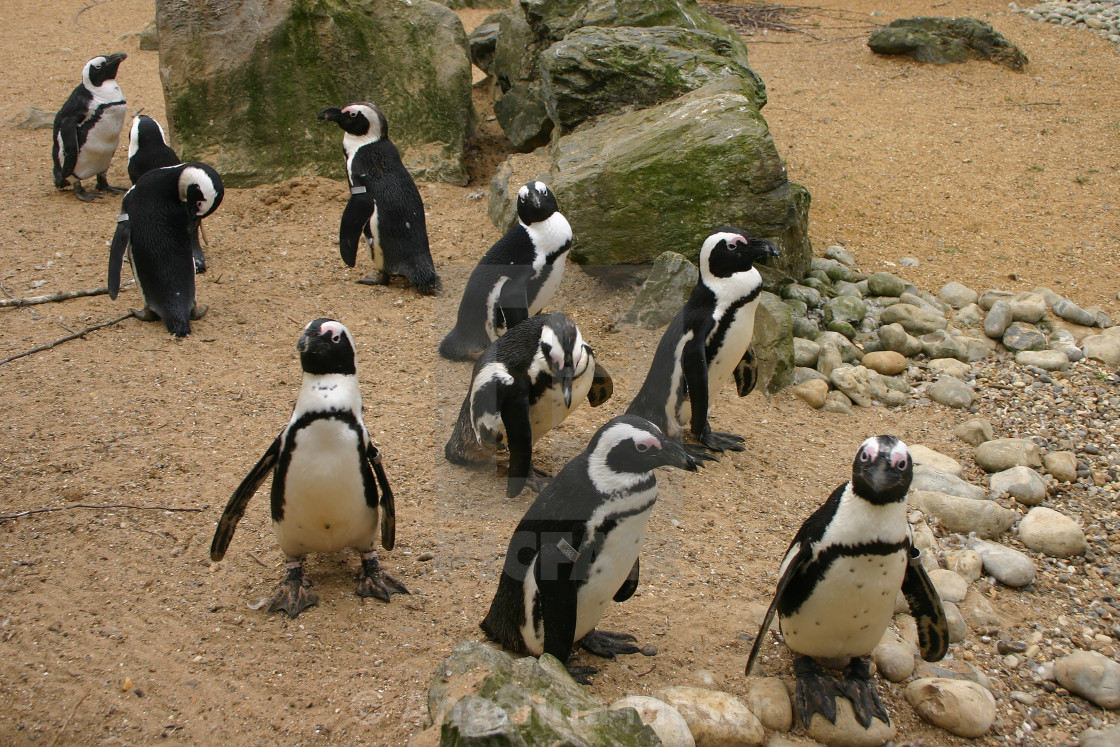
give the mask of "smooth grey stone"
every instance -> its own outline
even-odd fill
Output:
[[[865,294],[861,289],[860,284],[850,282],[842,280],[839,280],[834,283],[833,289],[837,296],[842,297],[852,297],[862,299]]]
[[[765,739],[765,732],[760,721],[740,699],[726,692],[697,687],[673,686],[650,693],[652,697],[659,699],[676,709],[688,724],[691,733],[699,746],[721,744],[751,746],[761,746]]]
[[[944,602],[958,603],[964,600],[968,590],[968,582],[957,572],[947,569],[936,569],[928,574],[940,598]]]
[[[1093,326],[1097,323],[1094,315],[1086,311],[1073,302],[1066,299],[1059,299],[1053,306],[1053,310],[1054,314],[1067,321],[1084,326]]]
[[[1019,351],[1024,350],[1037,351],[1045,349],[1046,345],[1045,334],[1035,326],[1024,322],[1013,322],[1006,330],[1001,339],[1003,345],[1013,351]]]
[[[797,284],[790,284],[782,287],[781,294],[782,298],[788,300],[798,300],[804,302],[808,308],[819,308],[822,302],[822,296],[819,290],[803,285]]]
[[[869,407],[873,405],[868,369],[862,366],[840,366],[832,370],[829,376],[831,384],[845,394],[856,405],[862,407]]]
[[[1042,458],[1044,470],[1059,482],[1074,483],[1077,478],[1077,459],[1075,453],[1068,451],[1046,453]]]
[[[815,339],[820,333],[820,328],[816,321],[807,318],[793,316],[793,331],[795,336],[804,339]]]
[[[815,340],[822,345],[831,344],[837,347],[841,354],[843,362],[848,363],[858,363],[862,358],[862,352],[852,343],[850,339],[841,334],[835,332],[825,331],[820,334]]]
[[[927,368],[934,373],[951,376],[962,379],[968,375],[971,371],[971,366],[966,362],[953,358],[935,358],[928,361]]]
[[[1036,574],[1035,565],[1031,558],[1024,553],[1000,544],[970,537],[966,546],[980,555],[983,561],[984,570],[999,582],[1009,587],[1018,588],[1032,583]]]
[[[1014,319],[1008,302],[1004,299],[999,299],[989,308],[983,322],[983,329],[986,336],[995,339],[1001,338]]]
[[[1014,498],[1020,503],[1029,506],[1035,506],[1042,502],[1047,496],[1047,489],[1045,481],[1035,470],[1025,466],[1018,466],[992,474],[989,483],[991,492],[996,496],[1009,495]]]
[[[684,304],[695,287],[699,274],[698,268],[682,255],[675,252],[667,251],[658,256],[632,305],[623,318],[624,323],[634,324],[645,329],[656,329],[669,323]]]
[[[921,336],[940,329],[945,329],[948,325],[947,321],[939,314],[919,308],[910,304],[900,303],[889,307],[882,312],[880,319],[883,324],[900,323],[909,334]]]
[[[994,430],[990,421],[985,418],[972,418],[956,426],[953,431],[954,435],[969,444],[975,446],[994,439]]]
[[[939,470],[927,464],[915,464],[911,489],[942,493],[972,500],[987,500],[987,492],[982,488],[971,484],[954,474]]]
[[[1000,472],[1015,466],[1042,467],[1040,448],[1033,442],[1027,439],[1015,438],[1001,438],[991,440],[981,444],[974,449],[974,459],[978,465],[987,472]]]
[[[1108,727],[1100,729],[1087,729],[1081,732],[1078,738],[1078,747],[1117,747],[1120,743],[1120,725],[1113,725]]]
[[[838,245],[832,245],[826,248],[824,255],[825,257],[839,262],[853,269],[856,269],[856,262],[854,257],[845,247]]]
[[[985,337],[976,337],[965,335],[957,336],[957,340],[965,349],[965,360],[970,362],[986,358],[996,347],[995,341]]]
[[[1098,652],[1081,650],[1057,659],[1054,665],[1054,674],[1059,684],[1074,693],[1091,701],[1099,706],[1112,710],[1120,708],[1120,664]]]
[[[871,655],[880,675],[891,682],[900,682],[906,679],[912,674],[915,667],[915,650],[892,631],[888,629],[881,640],[873,650]]]
[[[937,517],[948,531],[965,533],[974,532],[981,538],[992,538],[997,537],[1007,530],[1020,517],[1017,512],[1003,508],[993,501],[974,500],[936,492],[911,490],[909,494],[909,502],[915,507],[933,516]]]
[[[1052,308],[1058,301],[1062,300],[1062,296],[1050,289],[1045,287],[1040,286],[1032,289],[1032,292],[1042,297],[1046,302],[1048,306]]]
[[[816,366],[817,360],[821,349],[821,345],[814,341],[795,337],[793,342],[794,346],[794,358],[795,366],[812,368]]]
[[[907,283],[893,274],[882,272],[875,272],[867,279],[868,285],[868,290],[871,295],[900,297],[907,287]]]
[[[962,641],[967,637],[968,627],[964,617],[955,603],[944,599],[943,598],[942,602],[949,634],[949,643],[956,643]]]
[[[793,727],[793,713],[790,695],[783,681],[777,677],[764,677],[748,680],[749,688],[745,700],[748,707],[766,729],[778,732],[787,732]]]
[[[977,302],[983,309],[990,310],[996,301],[1003,300],[1009,300],[1013,297],[1012,293],[1006,291],[990,289],[983,292],[980,296]]]
[[[920,444],[911,444],[909,448],[915,467],[925,467],[959,477],[963,475],[963,469],[960,463],[954,458]]]
[[[909,683],[905,692],[906,698],[922,718],[938,727],[958,736],[973,738],[982,736],[989,731],[996,718],[996,705],[994,696],[983,686],[968,680],[941,678],[923,678]]]
[[[927,391],[929,397],[934,401],[949,407],[964,409],[969,408],[977,395],[969,385],[952,376],[941,376]]]
[[[964,361],[968,360],[968,351],[958,338],[952,336],[944,330],[938,330],[920,337],[924,354],[930,359],[947,358],[953,358]]]
[[[975,305],[979,297],[977,292],[958,282],[954,281],[944,285],[939,292],[939,297],[944,301],[954,308],[961,309],[970,305]]]
[[[976,581],[983,575],[983,558],[973,550],[959,550],[946,553],[946,561],[948,569],[956,572],[968,583]],[[964,596],[967,597],[967,588]]]
[[[1009,302],[1014,320],[1026,322],[1033,324],[1039,321],[1047,310],[1046,302],[1041,296],[1031,293],[1020,293]]]
[[[830,377],[834,369],[844,364],[843,360],[839,351],[835,344],[829,342],[821,345],[818,353],[818,357],[816,367],[818,371],[826,377]]]
[[[1026,547],[1051,557],[1065,558],[1082,555],[1088,550],[1088,544],[1083,530],[1072,518],[1052,509],[1036,505],[1020,522],[1018,529],[1019,537]]]
[[[821,409],[826,412],[830,412],[851,415],[855,414],[851,406],[851,401],[844,393],[834,390],[828,393],[825,404]]]
[[[784,302],[787,307],[792,318],[805,318],[808,313],[808,308],[804,301],[796,299],[785,299]]]
[[[877,333],[880,341],[885,349],[896,352],[909,357],[914,356],[922,352],[922,345],[919,339],[907,333],[901,324],[893,323],[880,326]]]
[[[915,258],[911,257],[904,257],[899,261],[900,266],[905,267],[917,267],[921,264],[919,260]]]
[[[873,718],[868,728],[864,729],[855,717],[850,701],[845,698],[836,698],[836,723],[829,722],[821,713],[815,713],[806,729],[807,736],[817,743],[834,747],[880,747],[894,739],[896,732],[894,724],[886,724],[877,718]]]
[[[944,315],[946,315],[953,311],[952,306],[929,291],[911,286],[906,293],[913,294],[928,304],[935,310]]]
[[[1065,353],[1059,350],[1022,350],[1015,354],[1015,361],[1019,364],[1025,366],[1034,366],[1049,371],[1065,370],[1069,368],[1069,358]]]
[[[1120,337],[1108,334],[1086,336],[1082,342],[1082,348],[1086,357],[1092,360],[1097,360],[1112,368],[1120,367]]]
[[[943,309],[926,298],[916,291],[907,290],[901,294],[899,298],[902,303],[908,304],[929,312],[939,315],[946,315],[951,308],[939,301],[938,303],[947,308]]]
[[[957,324],[967,327],[971,327],[980,325],[986,316],[983,311],[977,304],[973,303],[962,307],[952,316],[952,321]]]
[[[849,324],[857,324],[863,320],[867,313],[867,306],[862,299],[851,296],[838,296],[831,299],[824,304],[823,312],[826,326],[833,321],[845,322]]]
[[[813,368],[803,367],[795,367],[793,377],[792,385],[796,386],[811,380],[820,380],[828,382],[828,377]]]

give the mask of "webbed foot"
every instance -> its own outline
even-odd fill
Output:
[[[729,450],[732,451],[745,451],[744,438],[730,433],[710,431],[699,439],[709,450],[720,452]]]
[[[629,634],[593,629],[579,641],[580,647],[600,657],[612,659],[621,654],[631,654],[640,653],[646,656],[653,656],[658,652],[654,646],[642,647],[637,645],[635,636]]]
[[[719,462],[719,458],[713,454],[705,447],[701,445],[687,443],[682,445],[687,454],[696,462],[697,466],[704,466],[704,462],[708,460]]]
[[[148,322],[157,321],[161,318],[148,307],[146,305],[142,310],[130,309],[133,316],[139,320]]]
[[[591,685],[590,677],[598,673],[599,669],[595,667],[590,666],[566,664],[566,668],[571,677],[578,683],[584,685]]]
[[[794,669],[796,674],[795,703],[798,715],[803,725],[807,728],[814,714],[820,713],[831,723],[835,724],[837,711],[835,698],[845,696],[842,686],[830,675],[825,672],[813,659],[807,656],[797,656],[794,661]]]
[[[357,595],[361,597],[373,597],[388,603],[393,593],[411,594],[407,588],[398,580],[381,569],[375,553],[370,557],[365,557],[363,553],[362,564],[362,570],[358,577]]]
[[[208,305],[200,307],[196,305],[192,310],[190,317],[191,320],[197,320],[202,318],[207,313],[208,309]]]
[[[360,284],[371,285],[386,285],[390,283],[390,278],[388,274],[378,271],[376,271],[356,281]]]
[[[128,190],[128,188],[112,186],[108,183],[105,172],[96,176],[96,186],[99,191],[114,194],[125,194]]]
[[[284,611],[292,618],[297,617],[301,611],[310,606],[317,605],[317,596],[310,591],[311,581],[303,575],[302,565],[288,568],[284,580],[274,593],[270,602],[269,611],[273,612]]]
[[[878,718],[885,724],[890,725],[890,718],[878,696],[876,689],[870,679],[869,657],[852,658],[845,670],[843,680],[838,684],[852,705],[854,714],[864,729],[870,728],[872,718]]]
[[[73,190],[78,199],[84,202],[91,202],[98,199],[101,199],[102,195],[88,192],[83,188],[80,182],[75,182],[73,185]]]

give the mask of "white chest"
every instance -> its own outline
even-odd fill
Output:
[[[577,615],[575,640],[579,640],[595,627],[615,594],[625,581],[639,555],[645,540],[649,518],[652,508],[652,503],[647,510],[621,520],[607,536],[598,554],[590,566],[586,582],[579,590],[577,598]]]
[[[544,435],[564,421],[576,407],[580,405],[587,396],[594,378],[594,364],[592,359],[590,363],[585,363],[585,370],[573,379],[571,406],[565,406],[561,386],[555,384],[530,406],[530,416],[532,428],[532,437],[534,444]]]
[[[86,134],[85,142],[81,145],[74,170],[74,176],[81,179],[103,173],[107,170],[119,143],[126,114],[126,103],[122,100],[118,103],[110,103],[102,109],[100,118]]]
[[[710,335],[707,342],[711,341],[726,320],[726,328],[723,333],[722,344],[708,364],[709,403],[728,380],[749,346],[753,337],[757,301],[752,301],[732,311],[726,309],[716,321],[716,327]]]

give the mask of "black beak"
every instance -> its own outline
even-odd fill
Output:
[[[673,440],[667,439],[663,441],[662,456],[662,466],[668,466],[675,467],[689,471],[697,471],[698,467],[698,462],[688,454],[681,444]]]
[[[776,245],[771,241],[764,239],[752,238],[749,243],[749,247],[756,256],[760,258],[767,257],[779,257],[780,253]]]
[[[121,62],[127,58],[127,54],[122,52],[106,55],[106,62],[107,70],[113,74],[109,78],[115,78],[117,70]]]
[[[566,408],[570,408],[572,399],[573,373],[571,370],[566,370],[561,373],[561,384],[565,405]]]
[[[317,116],[317,120],[326,120],[333,121],[337,123],[340,119],[342,115],[342,111],[341,108],[335,107],[329,107],[319,112]]]

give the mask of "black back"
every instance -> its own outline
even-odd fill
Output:
[[[128,174],[134,185],[143,174],[151,170],[179,164],[181,160],[175,152],[165,141],[161,129],[154,119],[145,115],[138,115],[133,131],[135,135],[135,151],[128,160]],[[130,151],[134,145],[130,142]]]

